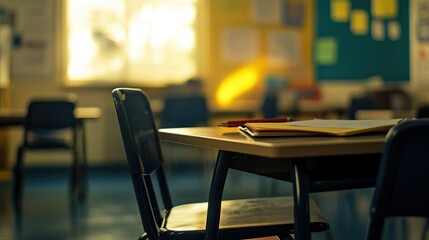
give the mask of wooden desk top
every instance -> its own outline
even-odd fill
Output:
[[[0,110],[0,126],[21,125],[24,123],[25,115],[26,115],[26,111],[25,109],[21,110],[20,109],[8,110],[4,109]],[[102,113],[101,109],[96,107],[77,107],[75,110],[75,114],[77,119],[80,120],[93,119],[97,119],[101,117]]]
[[[385,135],[367,135],[343,137],[322,136],[318,137],[284,137],[262,138],[252,138],[243,134],[236,128],[214,127],[193,127],[189,128],[166,128],[158,130],[161,141],[165,141],[191,145],[199,147],[212,148],[234,152],[274,158],[297,157],[313,157],[360,154],[381,153],[383,149],[385,139]]]

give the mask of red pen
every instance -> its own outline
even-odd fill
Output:
[[[280,117],[278,118],[267,118],[249,119],[233,120],[225,121],[227,122],[223,122],[218,126],[229,127],[236,127],[244,125],[245,123],[258,122],[288,122],[292,121],[292,118],[288,117]]]

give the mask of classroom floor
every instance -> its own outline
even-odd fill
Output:
[[[17,216],[13,209],[10,194],[11,183],[5,182],[0,184],[0,240],[8,240],[43,239],[41,240],[72,239],[111,240],[137,239],[142,230],[137,207],[127,166],[116,166],[94,167],[89,170],[89,194],[85,203],[79,204],[70,201],[68,193],[68,169],[44,167],[27,169],[22,211],[21,216]],[[337,239],[360,240],[365,238],[365,232],[372,189],[363,189],[359,190],[313,194],[329,219],[331,230],[327,232],[313,234],[313,239]],[[167,175],[175,204],[207,200],[210,181],[210,176],[205,175],[200,166],[192,165],[170,167]],[[230,171],[226,185],[224,198],[251,197],[274,195],[290,194],[290,184],[235,171]],[[387,225],[386,239],[413,239],[420,240],[424,221],[415,219],[407,221],[390,221]]]

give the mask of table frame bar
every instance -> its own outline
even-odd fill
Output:
[[[301,160],[291,159],[291,174],[293,186],[294,208],[294,214],[295,236],[296,239],[311,239],[310,221],[309,204],[309,177],[307,171],[307,164],[306,160]]]

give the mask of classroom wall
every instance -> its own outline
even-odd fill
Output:
[[[111,88],[71,88],[63,85],[61,72],[63,68],[60,48],[62,47],[61,36],[61,21],[55,21],[51,19],[61,19],[59,14],[60,6],[59,1],[54,0],[24,1],[8,1],[0,0],[0,4],[16,11],[15,21],[17,32],[24,31],[34,40],[40,39],[45,44],[25,52],[20,48],[12,49],[10,86],[1,94],[11,109],[25,109],[30,99],[43,96],[57,96],[72,93],[77,94],[79,106],[93,106],[101,108],[104,116],[99,120],[89,121],[86,126],[88,157],[90,164],[98,164],[123,159],[122,145],[115,148],[109,147],[112,138],[110,129],[115,125],[111,121],[113,106],[111,95]],[[60,164],[69,164],[71,158],[70,154],[60,152],[52,154],[27,153],[30,165],[47,164],[51,165]],[[12,166],[15,159],[16,150],[22,139],[23,130],[19,127],[10,127],[8,133],[8,165]],[[22,17],[32,17],[31,25],[20,25]],[[40,19],[35,15],[40,14]],[[29,13],[26,16],[22,12]],[[30,4],[21,4],[25,2]]]
[[[312,60],[313,20],[313,0],[297,1],[289,1],[284,5],[280,5],[281,1],[269,1],[255,0],[251,1],[233,0],[229,1],[208,1],[207,5],[208,29],[208,41],[206,45],[208,49],[207,68],[207,86],[209,98],[214,100],[214,108],[230,107],[240,101],[252,100],[261,98],[264,94],[267,86],[266,82],[270,79],[284,80],[287,85],[311,85],[314,81],[314,76]],[[223,102],[218,95],[231,96]],[[283,9],[283,13],[279,12]]]
[[[417,107],[424,104],[429,104],[429,33],[427,29],[429,21],[428,13],[429,11],[429,4],[427,1],[417,0],[412,0],[410,3],[410,57],[411,83],[410,87],[414,95],[415,105]]]
[[[205,19],[209,33],[205,38],[205,60],[203,64],[204,73],[203,77],[207,79],[205,89],[210,101],[216,107],[220,107],[216,102],[216,91],[225,79],[237,70],[246,65],[246,63],[234,63],[234,55],[227,62],[218,54],[222,51],[221,41],[224,36],[233,36],[234,32],[227,32],[237,26],[255,30],[260,39],[257,45],[260,50],[258,54],[260,62],[267,62],[266,37],[269,32],[276,31],[284,31],[298,34],[302,40],[301,44],[301,63],[297,66],[277,67],[277,64],[270,65],[254,63],[259,72],[255,86],[239,95],[241,99],[253,101],[254,106],[259,106],[255,102],[265,89],[265,81],[267,76],[272,75],[280,76],[297,85],[310,83],[314,81],[314,71],[312,62],[312,38],[313,18],[314,14],[311,7],[312,1],[306,0],[305,16],[301,27],[285,27],[279,24],[255,23],[249,15],[250,1],[238,0],[232,1],[206,1]],[[52,41],[51,48],[52,66],[51,70],[43,74],[37,75],[22,73],[15,67],[10,84],[8,96],[11,108],[25,108],[28,101],[33,97],[43,95],[56,95],[72,92],[78,95],[80,106],[95,106],[102,109],[104,115],[101,119],[88,122],[87,129],[88,158],[91,165],[119,162],[123,160],[124,156],[123,149],[114,113],[110,87],[73,88],[64,86],[61,80],[61,56],[59,52],[61,35],[60,31],[54,31],[48,34]],[[414,13],[418,10],[419,0],[410,0],[410,29],[411,83],[412,90],[419,101],[429,101],[428,93],[429,83],[428,65],[421,65],[427,63],[426,58],[421,59],[421,49],[429,49],[428,44],[424,41],[420,41],[416,38],[415,27],[418,21]],[[320,85],[324,104],[329,104],[339,106],[346,106],[349,97],[366,89],[366,85],[356,81],[338,82],[323,81]],[[20,128],[12,128],[9,132],[9,165],[13,163],[17,145],[20,141],[22,132]],[[47,160],[45,156],[34,155],[35,160],[31,164],[46,164],[58,159],[55,156]],[[54,5],[52,14],[57,15],[59,11],[55,6],[56,0],[43,0]],[[68,163],[68,158],[64,156],[57,164],[63,164]],[[59,30],[60,22],[55,22],[54,29]],[[0,4],[10,4],[11,1],[0,0]]]

